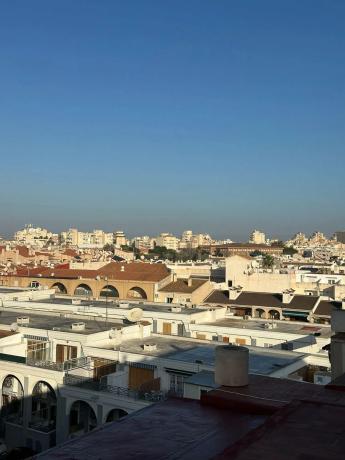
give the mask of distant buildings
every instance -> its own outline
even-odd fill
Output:
[[[334,236],[335,236],[336,241],[340,243],[345,244],[345,231],[337,231]]]
[[[179,239],[170,233],[162,233],[157,237],[156,242],[156,246],[166,247],[167,249],[177,251],[179,246]]]
[[[115,247],[120,248],[125,245],[127,244],[127,239],[123,231],[116,231],[114,234],[113,240]]]
[[[254,230],[251,235],[250,240],[249,242],[253,244],[265,244],[266,242],[266,236],[263,232],[258,230]]]
[[[95,230],[92,232],[83,232],[71,227],[68,231],[60,232],[60,243],[67,245],[75,246],[79,248],[102,248],[108,244],[112,245],[115,244],[115,246],[120,248],[121,246],[126,244],[127,241],[125,235],[122,231],[118,231],[114,233],[110,232],[105,232],[102,230]]]
[[[34,227],[31,225],[26,225],[24,229],[17,231],[14,236],[14,240],[19,244],[31,246],[42,247],[48,244],[53,244],[58,242],[58,234],[53,233],[46,229],[38,227]]]
[[[74,246],[81,248],[101,248],[107,244],[113,244],[114,238],[113,233],[106,233],[101,230],[95,230],[92,232],[82,232],[77,229],[70,229],[65,232],[61,232],[60,237],[60,243],[63,244]]]

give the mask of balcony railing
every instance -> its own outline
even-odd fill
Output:
[[[38,360],[28,357],[26,359],[26,364],[30,366],[53,370],[62,372],[70,370],[87,366],[90,359],[89,357],[82,357],[76,358],[60,363],[55,362],[46,360]]]
[[[66,375],[64,378],[64,384],[74,386],[94,391],[98,391],[110,393],[114,395],[119,398],[128,398],[138,400],[144,400],[152,402],[157,402],[166,399],[165,393],[161,391],[148,391],[146,392],[138,390],[133,390],[128,388],[105,384],[100,381],[97,381],[83,377],[70,375]]]

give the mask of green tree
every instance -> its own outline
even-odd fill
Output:
[[[294,248],[292,247],[284,247],[283,252],[284,255],[293,255],[299,252]]]
[[[104,245],[103,250],[108,251],[114,253],[114,246],[111,244],[108,243]]]
[[[272,268],[274,264],[274,257],[268,254],[266,254],[263,258],[263,259],[262,263],[264,268]]]

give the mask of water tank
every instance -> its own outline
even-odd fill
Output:
[[[224,346],[217,346],[215,354],[216,358],[215,373],[215,380],[216,384],[225,386],[236,387],[240,387],[248,385],[249,357],[249,352],[248,348],[242,346],[226,345]]]

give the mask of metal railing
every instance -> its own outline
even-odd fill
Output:
[[[111,385],[106,384],[100,381],[97,381],[84,377],[69,375],[64,376],[64,384],[68,385],[75,386],[93,391],[99,391],[104,392],[111,393],[117,397],[122,398],[128,398],[138,400],[144,400],[152,402],[157,402],[166,399],[165,393],[161,391],[143,391],[130,389],[128,388]]]
[[[29,366],[36,367],[53,370],[63,372],[78,368],[87,366],[90,360],[90,357],[82,357],[76,358],[59,363],[51,361],[45,360],[38,360],[28,357],[26,359],[26,364]]]

